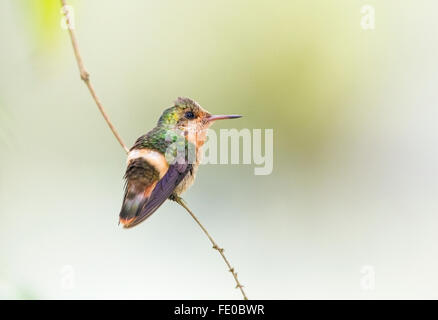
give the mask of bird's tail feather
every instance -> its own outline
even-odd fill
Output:
[[[144,206],[145,206],[149,199],[151,192],[155,186],[155,182],[154,184],[145,189],[139,190],[134,186],[130,188],[128,187],[126,191],[125,196],[120,213],[120,221],[126,229],[133,223],[140,214]]]

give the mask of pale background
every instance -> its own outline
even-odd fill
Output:
[[[274,172],[267,176],[254,176],[252,165],[203,165],[196,184],[184,198],[224,249],[251,299],[364,298],[438,298],[438,232],[437,71],[438,2],[405,0],[366,1],[350,0],[131,1],[95,1],[70,1],[76,12],[76,28],[83,56],[97,91],[119,131],[128,144],[153,127],[162,110],[178,96],[191,96],[213,113],[241,113],[246,117],[213,128],[274,128]],[[0,298],[73,299],[130,299],[241,299],[221,258],[185,211],[173,203],[167,203],[145,223],[129,231],[116,225],[122,197],[125,155],[98,112],[79,76],[67,32],[60,27],[60,7],[57,0],[0,0]],[[376,11],[376,30],[363,31],[360,25],[362,5],[372,4]],[[361,287],[361,267],[369,265],[375,269],[375,287],[370,291]]]

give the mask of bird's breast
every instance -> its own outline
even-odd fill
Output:
[[[180,195],[184,192],[194,183],[196,175],[198,168],[198,164],[194,164],[193,163],[192,168],[174,190],[174,193],[179,196]]]

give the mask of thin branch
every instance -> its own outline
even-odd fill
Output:
[[[175,201],[179,204],[186,209],[186,210],[192,217],[197,223],[213,245],[213,249],[217,250],[220,254],[228,267],[234,278],[236,283],[236,288],[239,288],[242,294],[244,300],[248,300],[248,299],[243,289],[243,287],[240,283],[237,276],[237,273],[228,260],[224,254],[224,249],[219,247],[212,237],[206,229],[195,215],[188,207],[184,201],[181,197],[175,197]]]
[[[65,0],[61,0],[62,7],[64,15],[66,19],[66,23],[70,36],[73,48],[80,74],[81,78],[84,82],[88,88],[97,106],[101,113],[111,130],[115,137],[118,141],[127,154],[129,150],[126,146],[112,123],[109,118],[99,98],[96,93],[94,88],[90,80],[90,75],[85,67],[79,50],[78,43],[74,30],[71,26],[72,26],[68,9],[68,7]]]
[[[66,19],[66,23],[68,28],[73,48],[81,78],[88,88],[97,106],[111,130],[118,141],[127,154],[129,150],[126,146],[110,120],[101,103],[90,81],[90,76],[84,65],[79,49],[75,33],[71,26],[69,13],[68,12],[68,7],[65,0],[60,0],[62,5],[63,12]],[[214,249],[218,251],[227,265],[235,280],[236,284],[236,288],[239,288],[242,294],[244,300],[248,300],[243,288],[238,279],[237,274],[224,254],[224,249],[219,247],[199,220],[183,201],[181,197],[174,199],[178,204],[185,208],[206,235],[212,244]]]

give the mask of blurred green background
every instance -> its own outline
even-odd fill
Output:
[[[217,124],[212,128],[272,128],[274,132],[274,169],[272,175],[254,176],[252,165],[206,165],[201,168],[196,183],[184,197],[228,255],[251,299],[361,298],[438,298],[437,173],[437,84],[438,29],[436,1],[283,0],[161,1],[72,1],[79,44],[94,85],[116,127],[128,145],[155,125],[160,113],[179,96],[189,96],[214,113],[239,113],[245,116],[238,121]],[[174,203],[166,203],[148,221],[129,231],[116,225],[122,198],[125,155],[96,108],[85,86],[81,83],[67,31],[60,27],[61,16],[59,0],[1,0],[0,5],[0,220],[0,298],[42,299],[101,298],[240,299],[240,294],[223,262],[189,215]],[[376,28],[368,31],[361,29],[361,8],[368,3],[376,9]],[[360,285],[364,278],[361,269],[368,265],[375,269],[375,286],[369,290]]]

